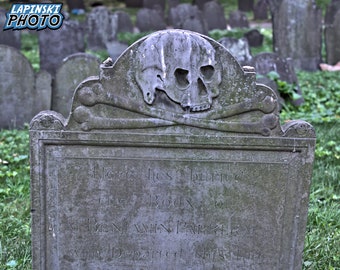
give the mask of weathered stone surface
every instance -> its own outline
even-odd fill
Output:
[[[0,35],[0,44],[2,44],[10,46],[20,50],[21,48],[21,31],[3,31],[1,28]],[[0,7],[0,24],[2,28],[5,24],[6,20],[6,15],[7,11],[4,9]]]
[[[279,9],[274,13],[273,20],[273,41],[274,51],[284,58],[291,58],[293,61],[296,68],[309,71],[315,71],[319,69],[319,65],[321,62],[322,27],[322,16],[321,9],[316,6],[314,0],[287,0],[282,2]]]
[[[216,1],[210,1],[206,3],[205,4],[203,8],[203,16],[207,22],[208,30],[219,29],[226,29],[227,23],[224,13],[224,10],[222,6]]]
[[[252,57],[249,45],[248,40],[245,38],[238,39],[230,37],[225,37],[217,41],[220,43],[234,56],[241,65],[249,65],[252,58]]]
[[[117,16],[117,33],[124,32],[132,32],[134,31],[134,27],[132,21],[130,17],[126,12],[122,11],[116,11],[115,13],[114,11],[114,16]]]
[[[314,130],[307,122],[295,121],[280,127],[276,94],[269,88],[255,83],[255,73],[251,67],[242,68],[225,48],[211,39],[189,31],[173,30],[155,33],[136,42],[114,63],[109,59],[102,64],[99,76],[86,79],[76,88],[72,108],[68,120],[55,112],[41,112],[32,120],[31,125],[32,218],[33,269],[151,269],[266,269],[297,269],[301,267],[301,257],[307,213],[308,195],[315,142]]]
[[[45,87],[36,87],[35,76],[33,69],[26,57],[20,53],[20,51],[12,47],[4,45],[0,45],[0,124],[0,128],[22,128],[25,123],[29,123],[34,115],[36,115],[39,111],[49,109],[51,100],[47,98],[51,96],[51,82],[48,89]]]
[[[339,8],[337,12],[333,17],[333,22],[329,17],[328,22],[325,26],[324,34],[325,34],[326,55],[328,64],[334,65],[340,61],[340,45],[339,47],[340,39],[340,26],[339,28],[340,22],[340,2],[338,2],[339,4]]]
[[[71,108],[72,98],[74,93],[74,89],[78,86],[79,83],[88,77],[97,75],[99,71],[100,60],[96,57],[85,53],[78,53],[69,56],[63,60],[62,64],[58,69],[56,73],[53,92],[52,101],[52,110],[58,112],[67,117]]]
[[[143,7],[146,8],[152,9],[157,8],[159,8],[159,6],[162,10],[163,11],[165,10],[166,2],[165,0],[143,0]]]
[[[63,25],[60,29],[56,30],[52,30],[46,29],[43,31],[39,31],[39,46],[40,64],[40,68],[49,72],[54,76],[57,68],[59,67],[62,62],[64,58],[72,54],[85,51],[85,45],[83,29],[77,21],[64,21]]]
[[[290,99],[293,105],[297,106],[301,105],[304,101],[301,90],[299,86],[298,80],[291,60],[285,59],[274,53],[260,53],[253,57],[250,65],[255,67],[256,73],[262,75],[266,77],[269,72],[274,71],[279,75],[281,81],[284,81],[290,84],[293,84],[295,89],[296,93],[302,97],[295,100]],[[278,96],[282,95],[282,93],[277,92]],[[263,78],[259,80],[264,83]],[[271,84],[265,83],[266,85],[271,86]],[[282,98],[288,98],[287,96]]]

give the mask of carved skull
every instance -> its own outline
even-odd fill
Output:
[[[205,38],[191,34],[191,32],[179,30],[171,30],[173,31],[159,32],[154,34],[145,40],[138,49],[137,58],[137,65],[136,80],[142,91],[145,102],[150,105],[154,103],[157,94],[156,90],[165,92],[168,98],[177,103],[186,111],[197,112],[207,110],[211,107],[213,98],[217,97],[219,93],[218,86],[220,85],[222,76],[221,67],[215,59],[215,49]]]

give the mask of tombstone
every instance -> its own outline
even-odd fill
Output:
[[[290,58],[293,60],[295,68],[309,71],[315,71],[319,69],[319,64],[321,63],[322,27],[322,16],[321,9],[316,6],[313,0],[287,0],[282,2],[279,9],[273,18],[273,41],[274,51],[284,58]]]
[[[129,46],[125,44],[117,41],[112,41],[107,44],[107,51],[112,60],[115,61],[128,47]]]
[[[90,76],[94,76],[98,74],[99,70],[100,60],[95,56],[84,53],[78,53],[69,56],[63,60],[62,64],[61,64],[56,73],[52,95],[52,110],[53,110],[67,117],[69,112],[71,108],[72,99],[74,90],[80,82]]]
[[[240,11],[231,11],[229,15],[228,23],[231,28],[249,28],[249,22],[245,13]]]
[[[39,37],[38,35],[39,44],[40,66],[41,69],[46,70],[54,76],[57,68],[59,67],[65,57],[72,54],[80,52],[84,52],[85,48],[85,43],[83,34],[83,30],[80,25],[77,21],[64,21],[62,27],[57,30],[52,30],[46,29],[43,31],[39,31]]]
[[[230,37],[225,37],[217,41],[220,43],[234,56],[241,65],[248,65],[251,61],[252,57],[249,45],[248,40],[245,38],[238,39]]]
[[[143,7],[146,8],[153,9],[158,6],[160,7],[163,12],[164,12],[166,5],[166,1],[164,0],[143,0]]]
[[[293,105],[297,106],[301,105],[304,101],[301,90],[299,86],[298,80],[293,66],[292,61],[285,59],[274,53],[260,53],[253,57],[250,65],[255,67],[257,74],[265,76],[271,71],[275,71],[280,77],[279,79],[295,86],[296,93],[302,97],[295,100],[289,100]],[[272,86],[269,84],[262,79],[260,79],[261,82],[267,84],[265,85]],[[277,94],[283,98],[287,98],[282,95],[282,93],[277,92]],[[280,100],[283,102],[283,99]]]
[[[238,0],[238,10],[241,11],[247,12],[248,11],[253,11],[254,5],[254,0]]]
[[[51,78],[46,78],[46,74],[42,72],[37,75],[37,82],[43,84],[36,84],[36,78],[32,66],[26,57],[18,50],[12,47],[5,45],[0,45],[0,125],[0,129],[23,128],[25,123],[29,123],[34,115],[35,115],[40,111],[50,109],[51,97]]]
[[[132,21],[130,17],[127,12],[121,11],[117,11],[113,13],[115,14],[113,15],[117,16],[117,33],[128,32],[132,32],[134,31],[134,27]]]
[[[136,17],[136,27],[142,32],[161,30],[166,28],[166,24],[164,19],[161,15],[159,11],[153,9],[143,8],[138,10]]]
[[[118,26],[118,16],[110,12],[108,8],[104,6],[100,6],[93,8],[91,12],[87,16],[86,20],[87,30],[87,49],[96,51],[97,50],[106,50],[106,44],[111,41],[115,40],[117,32]]]
[[[337,12],[333,17],[333,19],[332,23],[329,23],[325,25],[324,36],[325,36],[326,58],[328,60],[326,60],[328,64],[333,65],[337,64],[340,60],[340,45],[339,47],[340,39],[340,8],[339,8]],[[330,22],[329,18],[327,21]],[[339,5],[340,7],[340,2],[339,1]]]
[[[332,25],[336,17],[337,12],[340,10],[340,1],[338,0],[332,0],[328,5],[326,10],[325,19],[324,17],[324,22],[326,26],[328,25]]]
[[[226,29],[227,23],[224,13],[224,9],[218,2],[214,1],[210,1],[206,3],[205,4],[203,8],[203,16],[207,22],[208,30],[219,29]]]
[[[142,8],[143,6],[143,0],[126,0],[124,1],[126,6],[126,7],[131,8]]]
[[[269,8],[268,0],[260,0],[258,1],[257,1],[254,7],[254,19],[257,20],[268,20],[268,16]]]
[[[0,44],[2,44],[10,46],[20,50],[21,48],[21,31],[11,31],[7,30],[5,31],[1,29],[0,32]],[[5,9],[1,8],[0,9],[0,25],[3,27],[5,25],[6,21],[6,15],[7,11]]]
[[[33,270],[48,269],[151,269],[301,269],[310,184],[315,145],[315,132],[311,125],[303,121],[293,121],[280,126],[276,95],[270,88],[256,84],[254,69],[249,67],[243,69],[225,48],[210,38],[182,30],[167,30],[152,34],[136,42],[114,63],[108,60],[102,64],[99,76],[86,79],[76,88],[71,111],[68,120],[54,111],[42,112],[33,119],[30,126],[31,150],[32,233]]]
[[[252,47],[258,47],[262,46],[264,37],[257,29],[252,29],[244,34],[244,36],[248,41],[249,45]]]
[[[171,8],[169,15],[169,24],[174,28],[178,29],[182,29],[194,31],[203,34],[207,34],[208,32],[208,28],[207,23],[203,16],[202,12],[199,10],[197,6],[194,6],[190,4],[187,4],[183,3],[185,4],[180,4],[173,8]]]

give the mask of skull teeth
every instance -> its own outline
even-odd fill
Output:
[[[191,107],[191,111],[196,112],[202,111],[206,110],[210,108],[210,104],[201,104],[199,105],[198,105]]]

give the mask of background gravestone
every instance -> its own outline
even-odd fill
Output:
[[[33,269],[120,269],[224,269],[301,269],[304,235],[307,217],[308,198],[315,144],[315,132],[311,125],[303,121],[292,121],[281,127],[276,94],[269,88],[255,83],[256,75],[252,67],[241,67],[230,53],[220,44],[207,37],[183,30],[167,30],[152,34],[136,42],[116,62],[106,61],[101,65],[99,76],[87,78],[76,88],[68,120],[54,111],[40,112],[30,124],[31,156],[32,227]]]
[[[333,17],[333,21],[332,22],[330,17],[327,21],[328,22],[325,26],[324,35],[325,35],[326,55],[327,59],[327,63],[331,65],[334,65],[340,61],[340,45],[339,47],[340,39],[340,26],[339,28],[340,22],[340,2],[338,2],[339,4],[339,8],[337,12]]]
[[[260,31],[256,29],[252,29],[244,34],[244,36],[248,41],[249,45],[252,47],[257,47],[262,46],[264,37],[260,32]]]
[[[108,42],[115,40],[117,32],[118,26],[118,16],[110,12],[107,7],[103,6],[99,6],[92,9],[90,13],[87,14],[86,20],[87,42],[87,49],[94,50],[105,50]]]
[[[248,40],[245,38],[238,39],[230,37],[225,37],[217,41],[220,43],[234,56],[241,65],[249,65],[251,61],[252,57],[249,45]]]
[[[182,29],[194,31],[203,34],[207,34],[208,32],[208,28],[207,23],[203,17],[203,13],[199,10],[197,6],[194,6],[190,4],[180,4],[170,10],[169,16],[168,21],[169,19],[169,23],[173,28],[178,29]]]
[[[294,65],[297,69],[301,69],[309,71],[314,71],[318,70],[321,59],[322,26],[322,16],[321,11],[315,4],[314,0],[286,0],[281,3],[279,9],[275,13],[273,17],[273,41],[274,51],[284,58],[292,58]]]
[[[126,32],[132,32],[134,31],[134,27],[132,21],[130,17],[126,12],[122,11],[117,11],[113,13],[115,14],[113,15],[117,16],[117,33]]]
[[[64,21],[62,27],[57,30],[52,30],[46,29],[43,31],[39,31],[39,46],[40,64],[40,68],[49,72],[54,76],[57,68],[59,67],[65,57],[72,54],[80,52],[84,52],[85,48],[85,44],[83,30],[79,23],[76,21]]]
[[[260,0],[256,2],[254,8],[254,19],[257,20],[266,20],[268,19],[269,7],[268,0]]]
[[[206,3],[205,2],[203,9],[203,16],[207,22],[208,30],[219,29],[226,29],[227,23],[224,13],[224,9],[218,2],[214,1],[210,1]]]
[[[69,56],[63,60],[62,64],[58,69],[56,73],[53,90],[52,99],[52,110],[56,111],[62,114],[66,117],[70,111],[74,90],[80,82],[90,76],[96,76],[99,72],[99,66],[100,62],[98,58],[94,56],[88,54],[82,53],[78,53]]]
[[[136,18],[136,27],[142,32],[152,31],[165,29],[166,28],[166,24],[164,19],[161,15],[160,11],[153,9],[143,8],[138,10]]]
[[[248,28],[249,26],[249,22],[247,18],[245,13],[240,11],[231,11],[229,15],[228,23],[231,28]]]
[[[21,48],[21,31],[14,31],[10,30],[4,31],[1,29],[0,34],[0,44],[8,45],[20,50]],[[2,29],[5,24],[6,20],[6,14],[8,12],[4,9],[0,7],[0,24]]]
[[[41,73],[38,76],[38,82],[43,81],[42,85],[36,87],[35,76],[33,69],[27,58],[16,49],[5,45],[0,45],[0,128],[8,129],[13,128],[22,128],[25,123],[29,123],[34,115],[35,115],[40,111],[50,109],[51,83],[51,79],[47,73]]]
[[[256,73],[263,76],[267,76],[269,72],[274,71],[279,75],[279,79],[290,84],[294,85],[295,92],[301,97],[295,100],[290,98],[282,95],[284,94],[277,91],[277,94],[283,98],[289,99],[293,105],[298,106],[302,104],[304,100],[301,89],[300,89],[297,77],[293,66],[292,61],[287,60],[274,53],[260,53],[252,58],[250,65],[255,67]],[[267,85],[270,87],[272,86],[272,82],[269,81],[260,77],[258,81]],[[282,104],[285,102],[281,99]]]

